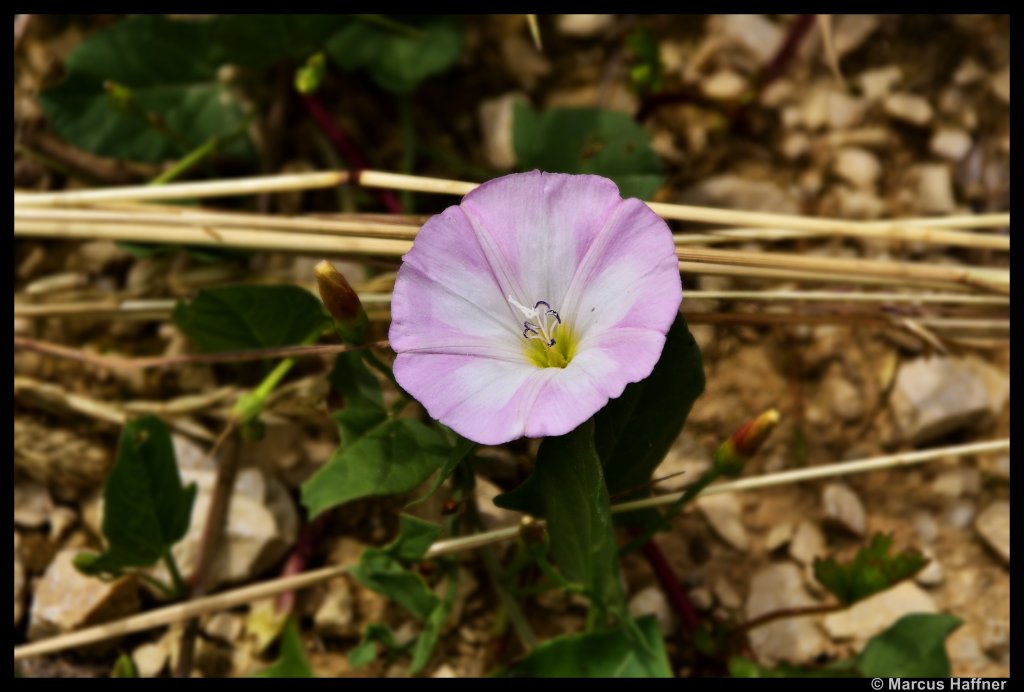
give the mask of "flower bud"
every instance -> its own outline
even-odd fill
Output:
[[[346,279],[330,262],[324,260],[316,265],[315,270],[320,296],[325,306],[336,322],[340,335],[347,344],[360,344],[364,341],[368,326],[368,318],[358,296]]]
[[[749,458],[755,454],[779,421],[779,414],[777,410],[771,409],[749,421],[740,428],[727,440],[723,443],[715,453],[714,460],[715,468],[721,473],[727,475],[738,475]]]
[[[317,53],[310,57],[303,66],[296,71],[295,78],[295,87],[298,92],[306,95],[315,93],[321,85],[325,77],[326,72],[325,63],[325,58],[323,53]]]

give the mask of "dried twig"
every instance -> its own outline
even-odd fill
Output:
[[[351,565],[335,565],[293,576],[256,584],[160,609],[14,648],[14,661],[69,649],[181,621],[207,613],[220,611],[289,591],[297,590],[323,582],[345,573]],[[712,485],[702,494],[709,495],[758,489],[925,462],[953,455],[973,455],[1009,450],[1011,440],[1003,439],[952,446],[787,471]],[[425,555],[427,559],[474,549],[513,538],[519,534],[519,526],[511,526],[484,533],[435,542]],[[614,505],[611,510],[616,513],[670,504],[678,500],[680,492],[652,498]]]
[[[132,370],[165,367],[175,367],[183,365],[204,363],[241,362],[280,357],[302,357],[340,353],[368,348],[387,348],[390,342],[383,340],[359,346],[340,344],[330,344],[256,349],[208,354],[191,354],[162,357],[131,357],[99,355],[57,344],[14,336],[14,350],[26,350],[50,356],[68,359],[114,370]]]

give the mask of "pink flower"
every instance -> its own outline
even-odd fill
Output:
[[[666,335],[678,312],[682,294],[673,238],[665,222],[638,199],[622,199],[614,182],[599,176],[532,172],[505,176],[483,184],[424,225],[399,270],[393,294],[390,342],[397,355],[393,370],[400,386],[422,403],[430,415],[467,438],[482,444],[498,444],[522,437],[558,436],[575,429],[631,384],[648,376],[661,355]]]

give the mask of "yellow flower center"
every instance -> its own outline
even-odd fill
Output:
[[[525,319],[522,323],[522,334],[526,342],[524,349],[525,354],[530,361],[539,367],[554,367],[565,368],[575,355],[578,339],[571,329],[563,323],[559,314],[547,301],[537,301],[532,308],[525,306],[512,297],[508,295],[509,304],[519,311]]]

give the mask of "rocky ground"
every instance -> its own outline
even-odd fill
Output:
[[[641,23],[656,31],[668,85],[692,96],[651,106],[644,123],[670,175],[658,199],[735,208],[865,219],[1009,209],[1009,17],[835,16],[832,31],[846,90],[832,73],[816,26],[765,88],[738,112],[708,106],[743,96],[777,55],[795,18],[752,15],[706,18],[542,17],[546,50],[537,54],[518,16],[471,21],[467,52],[491,77],[449,103],[478,142],[475,163],[501,170],[514,166],[509,119],[514,100],[527,96],[536,105],[602,105],[635,113],[645,105],[626,86],[620,35]],[[776,609],[826,602],[809,569],[816,555],[849,556],[875,532],[892,532],[897,548],[919,547],[932,561],[917,577],[839,613],[783,621],[756,630],[750,643],[761,663],[813,663],[849,654],[905,612],[942,611],[964,619],[948,642],[954,676],[1009,675],[1009,453],[974,457],[949,457],[922,465],[704,499],[657,539],[696,605],[708,617],[747,619]],[[1009,437],[1009,339],[935,340],[895,327],[812,325],[766,327],[698,324],[691,326],[703,352],[708,386],[658,475],[686,472],[661,484],[666,491],[684,486],[710,462],[712,450],[740,424],[768,407],[779,408],[783,420],[746,475],[948,444]],[[153,607],[159,598],[130,578],[108,583],[80,575],[70,563],[78,548],[97,545],[99,489],[110,465],[125,401],[137,411],[158,410],[167,400],[221,417],[237,391],[215,368],[115,373],[19,351],[15,358],[14,628],[16,643],[41,638]],[[309,361],[273,403],[265,441],[247,444],[228,522],[228,542],[214,570],[215,586],[237,585],[278,573],[300,530],[296,488],[336,445],[335,431],[324,413],[324,363]],[[135,260],[105,241],[74,245],[19,240],[14,248],[17,299],[35,302],[81,299],[115,289],[138,295],[180,295],[233,278],[284,277],[310,285],[315,257],[282,256],[255,258],[249,267],[198,265],[181,256]],[[344,658],[367,622],[385,620],[404,638],[416,632],[398,608],[344,576],[299,594],[296,607],[314,668],[322,676],[399,674],[382,663],[352,671]],[[466,554],[461,563],[458,601],[429,673],[436,676],[481,676],[497,665],[500,643],[493,638],[495,598],[478,559]],[[188,346],[170,323],[18,318],[15,334],[126,353],[180,353]],[[242,674],[264,667],[266,602],[205,618],[196,660],[202,676]],[[26,661],[21,672],[28,675],[107,675],[119,651],[129,652],[142,675],[160,675],[176,657],[180,630],[166,628],[71,654]],[[392,535],[400,501],[358,501],[333,520],[312,562],[343,562]],[[820,255],[998,263],[1006,259],[969,251],[834,241],[801,249]],[[633,612],[657,614],[673,655],[678,653],[676,620],[646,561],[633,555],[623,563]],[[512,524],[516,516],[490,506],[489,498],[523,477],[525,444],[488,452],[478,497],[488,525]],[[527,614],[541,637],[582,629],[585,611],[574,598],[548,592],[527,602]],[[215,467],[203,460],[204,443],[182,428],[175,441],[184,479],[199,484],[198,513],[209,503]],[[16,183],[44,189],[57,178],[33,159],[15,160]],[[59,60],[73,39],[59,36],[25,44],[28,61]],[[742,278],[683,276],[687,289],[723,290],[765,286]],[[683,313],[744,312],[734,303],[685,299]],[[194,563],[201,526],[196,523],[175,552],[183,569]],[[31,117],[33,105],[16,84],[16,116]],[[417,512],[438,517],[443,494]]]

